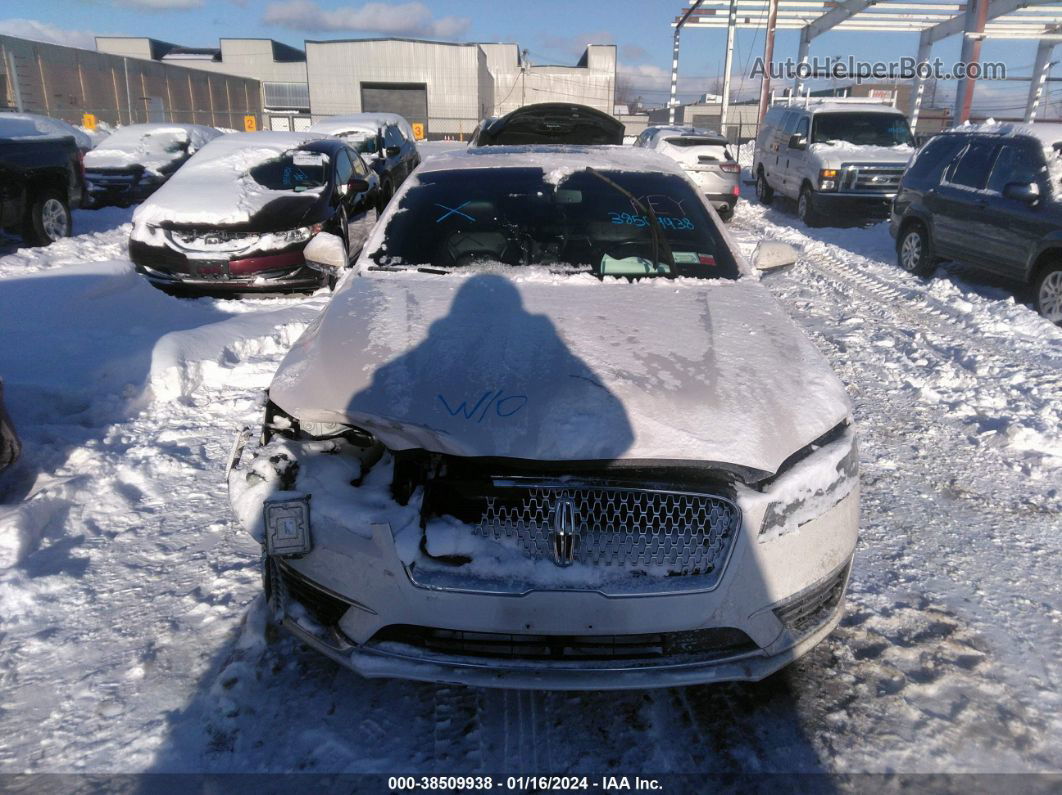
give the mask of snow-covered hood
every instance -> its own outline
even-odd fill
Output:
[[[447,454],[558,461],[611,459],[710,462],[765,473],[774,472],[789,455],[835,426],[850,412],[846,392],[822,357],[756,281],[714,282],[695,280],[602,283],[591,277],[553,277],[541,273],[514,280],[501,275],[443,276],[406,272],[349,277],[285,358],[269,390],[273,402],[304,422],[342,422],[368,429],[391,449],[423,448]]]
[[[818,143],[809,145],[809,153],[813,154],[824,168],[837,168],[846,163],[859,163],[894,164],[898,166],[906,166],[915,153],[915,149],[911,146],[901,145],[890,147],[866,145],[858,145],[839,141],[830,143]]]

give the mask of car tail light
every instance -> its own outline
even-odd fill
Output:
[[[726,162],[720,164],[720,168],[723,172],[732,173],[740,173],[740,167],[738,163],[734,162]]]
[[[731,194],[735,196],[739,196],[740,194],[740,188],[738,185],[734,185],[731,189]]]
[[[78,173],[82,180],[83,180],[85,176],[84,153],[80,148],[77,155]]]

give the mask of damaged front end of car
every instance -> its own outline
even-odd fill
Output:
[[[422,449],[390,451],[367,430],[344,424],[301,421],[269,402],[261,437],[246,456],[247,430],[237,437],[228,478],[233,508],[243,526],[262,545],[265,587],[274,618],[300,639],[363,675],[508,687],[591,688],[649,687],[763,678],[800,656],[828,635],[840,618],[858,526],[858,456],[854,430],[847,420],[800,450],[772,475],[697,462],[593,461],[549,462],[449,455]]]

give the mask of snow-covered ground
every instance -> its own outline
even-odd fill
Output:
[[[808,657],[764,683],[607,694],[482,691],[395,681],[364,681],[266,627],[255,544],[237,530],[226,501],[223,466],[235,428],[259,421],[261,394],[288,345],[326,303],[329,294],[234,301],[171,299],[144,283],[124,257],[130,210],[75,213],[77,236],[46,249],[19,250],[8,240],[0,247],[0,376],[25,447],[23,458],[0,482],[0,771],[504,771],[510,773],[712,771],[1038,771],[1062,769],[1062,585],[1058,577],[1062,466],[1062,333],[1003,291],[948,271],[925,283],[896,269],[887,227],[809,230],[789,212],[742,202],[731,229],[747,251],[760,239],[785,239],[804,251],[798,266],[765,282],[833,364],[853,396],[862,437],[864,519],[846,617],[838,630]]]

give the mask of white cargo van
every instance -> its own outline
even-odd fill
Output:
[[[844,102],[832,98],[822,101],[808,100],[802,105],[774,105],[769,109],[757,138],[753,164],[758,200],[769,205],[776,192],[797,201],[799,217],[809,225],[821,225],[842,214],[885,214],[897,190],[901,176],[914,153],[914,140],[905,116],[892,106],[868,102]]]

